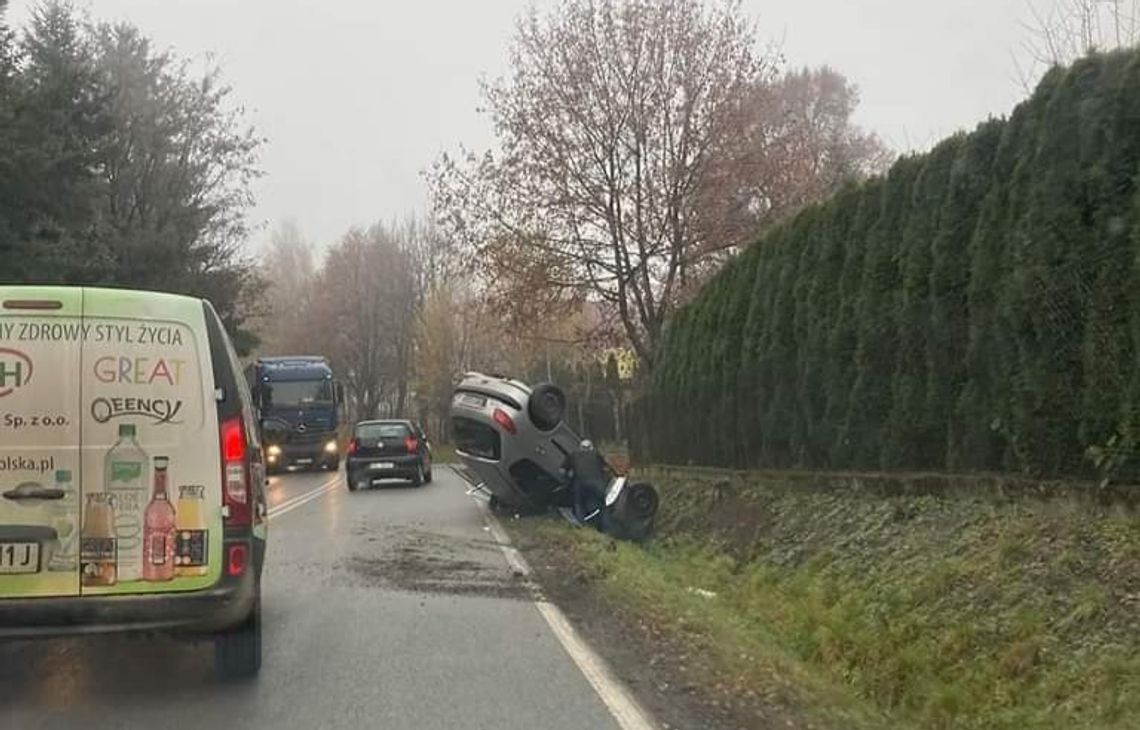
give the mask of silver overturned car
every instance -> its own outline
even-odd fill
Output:
[[[493,507],[504,506],[526,511],[557,510],[571,519],[575,485],[566,470],[567,457],[581,446],[582,439],[564,420],[567,402],[564,393],[555,385],[547,383],[531,386],[516,379],[473,372],[466,374],[454,390],[450,410],[452,433],[459,458],[463,461],[476,488],[489,494]],[[658,502],[656,491],[647,483],[629,483],[606,464],[605,475],[607,481],[604,504],[598,510],[594,524],[609,534],[624,539],[643,540],[652,533]]]

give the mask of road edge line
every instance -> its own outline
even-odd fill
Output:
[[[582,637],[559,607],[542,597],[538,591],[534,591],[533,603],[563,649],[576,665],[622,730],[655,730],[659,727],[626,686],[615,675],[603,658],[594,651]],[[533,572],[526,560],[513,545],[498,519],[491,511],[486,501],[472,495],[475,502],[482,512],[490,533],[498,546],[511,569],[529,580],[533,576]]]

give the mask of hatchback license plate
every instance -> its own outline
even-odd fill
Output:
[[[463,393],[459,397],[459,401],[465,405],[476,408],[483,408],[486,404],[486,398],[481,396]]]
[[[377,470],[389,470],[394,468],[394,464],[390,462],[375,462],[370,465],[370,469]]]
[[[39,572],[40,562],[40,545],[36,542],[9,542],[0,544],[0,574],[16,574],[35,573]]]

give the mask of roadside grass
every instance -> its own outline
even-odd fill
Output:
[[[434,462],[442,464],[459,463],[454,444],[434,443],[431,446],[431,454]]]
[[[530,527],[540,539],[557,545],[606,599],[647,619],[709,658],[715,670],[707,681],[727,694],[755,692],[772,704],[793,709],[814,725],[833,728],[1044,729],[1140,727],[1140,515],[1071,499],[1002,501],[952,495],[884,497],[768,488],[761,476],[699,477],[689,473],[656,470],[650,475],[662,492],[661,538],[645,547],[616,543],[593,532],[544,523]]]

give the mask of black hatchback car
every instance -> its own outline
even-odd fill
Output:
[[[345,459],[347,484],[350,491],[371,486],[383,479],[406,479],[416,486],[432,481],[431,447],[426,435],[418,425],[408,420],[370,420],[358,422],[355,426]]]

